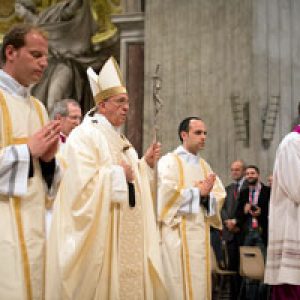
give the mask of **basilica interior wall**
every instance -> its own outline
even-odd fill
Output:
[[[282,137],[289,132],[293,119],[297,114],[297,106],[300,99],[299,94],[300,73],[299,68],[299,57],[300,44],[299,29],[300,2],[295,0],[191,0],[187,1],[173,0],[147,0],[145,12],[145,87],[144,110],[144,146],[150,143],[153,137],[153,97],[152,78],[157,64],[160,64],[162,87],[160,95],[164,102],[164,106],[158,117],[160,139],[163,143],[163,152],[173,150],[179,143],[177,135],[177,126],[183,118],[193,115],[200,116],[208,126],[208,135],[206,148],[202,154],[226,183],[230,180],[229,175],[230,162],[241,157],[249,164],[255,164],[260,167],[263,182],[272,171],[275,152]]]
[[[243,158],[248,164],[256,164],[260,167],[263,182],[272,171],[276,149],[281,139],[291,128],[292,120],[297,116],[297,106],[300,100],[300,23],[300,0],[295,0],[147,0],[125,0],[117,2],[117,8],[111,9],[113,23],[117,26],[119,31],[112,40],[111,45],[95,48],[95,37],[93,41],[94,52],[92,57],[96,62],[96,71],[104,60],[118,49],[120,63],[132,102],[131,111],[126,127],[126,133],[141,155],[153,139],[153,76],[158,63],[162,82],[160,96],[164,103],[158,118],[159,138],[163,144],[163,152],[171,151],[178,145],[177,128],[180,121],[187,116],[198,115],[204,120],[208,128],[208,136],[206,148],[202,154],[226,183],[230,180],[229,175],[229,166],[233,160]],[[0,39],[12,23],[20,20],[15,18],[13,1],[4,1],[0,9]],[[98,8],[107,1],[98,0],[90,2],[99,19],[108,20]],[[92,105],[84,97],[84,111]],[[107,21],[108,32],[112,27]],[[102,33],[95,36],[100,38]]]

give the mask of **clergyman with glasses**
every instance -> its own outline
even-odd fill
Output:
[[[151,188],[154,164],[160,153],[160,143],[154,143],[147,150],[143,158],[139,159],[134,148],[121,132],[120,128],[124,123],[129,110],[129,97],[120,75],[120,71],[115,60],[111,58],[104,64],[98,76],[92,69],[88,69],[88,76],[96,104],[94,110],[86,115],[82,123],[73,130],[64,148],[63,155],[67,165],[55,205],[48,246],[46,299],[165,299],[165,289],[160,251]]]
[[[61,129],[59,135],[59,145],[58,152],[56,158],[59,159],[61,172],[63,173],[65,168],[67,167],[62,158],[62,155],[66,141],[72,130],[81,123],[82,117],[82,113],[81,108],[79,104],[76,100],[72,99],[64,99],[55,103],[51,115],[51,120],[58,120],[60,124]],[[45,218],[46,232],[47,236],[49,235],[52,219],[54,201],[54,196],[48,195],[46,203],[46,220]]]
[[[52,119],[61,121],[60,122],[61,127],[60,138],[60,147],[62,147],[65,143],[69,135],[74,128],[80,124],[82,117],[82,113],[81,108],[79,104],[76,100],[72,99],[63,99],[63,100],[56,102],[53,108],[51,116]]]

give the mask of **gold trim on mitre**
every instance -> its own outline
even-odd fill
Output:
[[[95,103],[97,104],[113,96],[121,94],[127,94],[127,91],[123,81],[120,69],[118,64],[114,57],[110,57],[104,64],[101,69],[98,75],[91,69],[93,68],[88,68],[87,73],[88,77],[91,87]]]
[[[104,90],[97,94],[94,98],[96,104],[100,103],[101,102],[110,97],[121,94],[126,94],[127,92],[126,88],[123,86],[118,86],[114,87]]]

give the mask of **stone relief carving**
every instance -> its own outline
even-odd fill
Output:
[[[55,102],[65,98],[73,98],[80,102],[82,107],[86,111],[93,105],[93,101],[86,75],[86,69],[89,65],[98,70],[109,55],[116,55],[118,37],[113,27],[108,25],[108,20],[105,21],[103,27],[99,29],[100,21],[100,16],[104,15],[108,18],[110,17],[105,14],[114,11],[106,9],[111,3],[107,0],[100,0],[96,1],[84,0],[66,0],[57,2],[43,9],[35,2],[31,0],[15,0],[15,9],[16,13],[22,20],[36,24],[48,32],[49,36],[49,65],[41,82],[33,87],[33,94],[44,102],[50,112]],[[92,3],[100,4],[96,8],[100,7],[107,10],[104,12],[93,12],[92,7]]]
[[[231,105],[233,117],[235,132],[235,137],[236,141],[243,141],[245,146],[249,147],[249,102],[246,102],[242,101],[240,96],[236,94],[237,95],[233,94],[231,96]]]
[[[2,41],[3,36],[6,31],[17,21],[17,17],[15,13],[14,5],[14,1],[8,0],[1,0],[0,11],[0,41]]]
[[[279,109],[280,97],[281,96],[271,96],[265,109],[262,121],[263,121],[262,140],[263,145],[265,148],[269,147],[271,142],[273,139],[274,132],[276,124],[276,121]]]
[[[237,93],[236,95],[232,94],[231,97],[231,104],[234,124],[235,132],[235,137],[236,141],[243,141],[245,146],[248,147],[250,140],[249,134],[250,122],[250,111],[249,113],[250,106],[249,101],[242,101],[239,95]],[[280,96],[271,96],[262,114],[262,133],[261,137],[262,145],[266,148],[268,148],[273,139],[274,132],[276,124],[276,121],[279,109],[279,104]]]

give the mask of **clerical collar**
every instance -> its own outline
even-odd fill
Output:
[[[246,177],[242,177],[241,179],[236,181],[236,183],[239,187],[239,190],[242,185],[243,185],[245,178]]]
[[[30,96],[30,92],[31,86],[29,87],[25,87],[18,82],[10,75],[1,69],[0,72],[0,88],[4,90],[10,94],[14,96],[19,96],[23,98],[27,98]]]
[[[297,133],[300,134],[300,124],[299,124],[295,126],[292,131]]]
[[[200,155],[195,155],[191,153],[187,150],[181,145],[177,147],[174,152],[181,157],[188,163],[195,164],[199,164]]]
[[[96,114],[95,112],[94,117],[100,124],[108,126],[119,133],[121,133],[121,125],[120,127],[116,127],[112,125],[104,115],[97,113]]]
[[[60,139],[62,143],[65,143],[67,138],[67,136],[61,132],[60,133]]]

